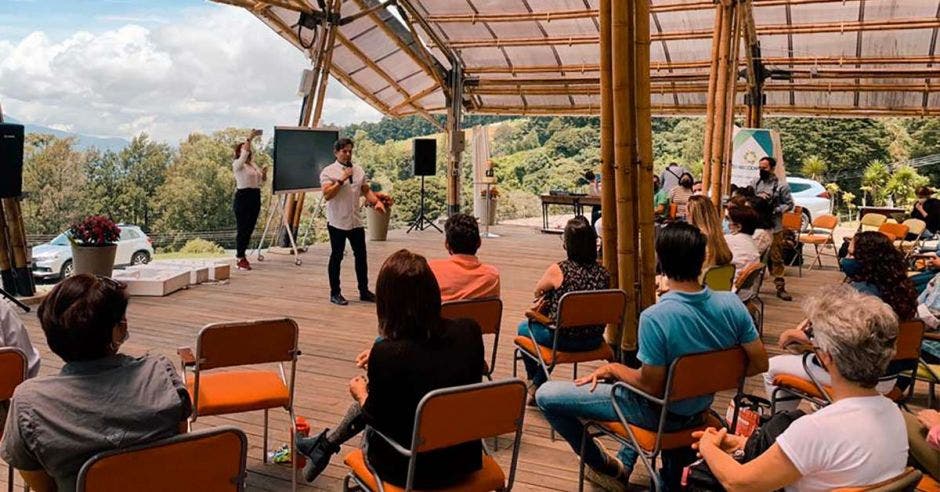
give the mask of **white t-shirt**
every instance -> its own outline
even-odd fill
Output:
[[[360,166],[353,164],[352,184],[348,179],[343,181],[339,190],[334,197],[326,202],[326,214],[329,225],[335,228],[348,231],[357,228],[363,227],[359,212],[362,187],[369,183],[363,170]],[[337,161],[323,169],[320,175],[321,186],[338,181],[343,176],[344,166]]]
[[[12,308],[7,305],[5,300],[0,300],[0,346],[5,347],[12,347],[20,349],[26,356],[28,369],[27,374],[29,378],[35,377],[38,373],[41,361],[39,353],[31,343],[27,330],[21,319],[16,315]]]
[[[801,474],[802,479],[787,487],[786,491],[827,491],[835,488],[862,486],[878,483],[892,478],[903,472],[907,464],[908,450],[907,434],[903,418],[896,404],[882,396],[846,398],[796,420],[775,441]]]
[[[741,232],[734,234],[725,234],[724,237],[733,256],[732,263],[735,267],[735,281],[737,279],[744,268],[752,263],[759,261],[760,254],[752,236]]]
[[[262,176],[260,169],[252,165],[247,164],[247,159],[248,153],[242,152],[239,158],[234,160],[232,165],[237,189],[261,188]]]

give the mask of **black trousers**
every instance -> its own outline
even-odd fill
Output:
[[[233,204],[233,208],[236,218],[237,229],[236,240],[236,258],[245,258],[245,253],[248,248],[250,239],[255,227],[260,212],[261,204],[260,188],[246,188],[236,190]]]
[[[331,295],[341,294],[340,281],[340,266],[344,256],[346,241],[348,240],[354,253],[356,276],[360,293],[368,291],[368,270],[364,228],[360,227],[349,230],[344,230],[328,225],[328,229],[331,247],[331,253],[328,268]]]

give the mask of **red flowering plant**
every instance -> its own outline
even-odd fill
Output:
[[[86,218],[80,222],[72,224],[66,234],[72,243],[81,246],[96,246],[94,247],[107,246],[115,243],[119,240],[121,229],[109,218],[102,215],[95,215]]]

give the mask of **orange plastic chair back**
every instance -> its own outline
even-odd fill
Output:
[[[626,295],[621,289],[608,289],[604,290],[569,292],[560,297],[556,327],[560,329],[567,328],[613,324],[620,325],[623,320],[626,301]]]
[[[896,341],[896,352],[893,361],[917,361],[920,356],[921,348],[925,327],[923,322],[919,320],[912,320],[899,323],[898,330],[898,335]]]
[[[798,231],[802,230],[802,224],[803,216],[801,212],[786,212],[782,214],[782,228],[790,230]]]
[[[824,229],[829,231],[833,230],[838,226],[839,220],[836,216],[830,215],[822,215],[813,220],[812,225],[813,229]]]
[[[18,349],[11,347],[0,348],[0,401],[10,400],[17,386],[27,379],[27,358],[25,354]]]
[[[678,205],[672,202],[669,206],[669,217],[670,219],[674,219],[677,217],[678,213]]]
[[[745,290],[756,284],[765,266],[762,262],[753,262],[744,267],[740,272],[735,283],[735,288],[739,290]]]
[[[525,410],[526,390],[525,383],[517,379],[506,380],[437,390],[426,395],[419,405],[416,417],[413,451],[425,452],[476,440],[515,432],[522,427]],[[453,424],[460,421],[460,425]]]
[[[733,264],[714,266],[708,269],[705,274],[703,280],[703,284],[716,291],[731,291],[732,289],[736,270]]]
[[[882,233],[886,234],[891,238],[895,240],[900,239],[904,239],[908,232],[909,228],[903,224],[889,223],[886,222],[879,227],[878,231]]]
[[[441,307],[441,317],[445,319],[470,319],[476,321],[480,327],[482,334],[498,334],[500,329],[503,306],[502,301],[498,298],[487,298],[483,299],[473,299],[454,301],[443,303]]]
[[[200,370],[234,366],[293,361],[297,357],[298,327],[293,320],[286,318],[254,321],[217,323],[208,325],[201,330],[197,339],[196,359]]]
[[[131,490],[138,492],[152,492],[173,491],[178,492],[237,491],[244,490],[246,471],[247,438],[241,430],[229,426],[204,431],[184,434],[145,445],[98,454],[85,463],[79,474],[77,491],[120,492]]]
[[[742,347],[738,347],[689,355],[681,357],[675,361],[670,369],[671,384],[667,391],[669,401],[675,401],[707,395],[711,395],[721,391],[739,389],[745,379],[748,362],[747,356]]]

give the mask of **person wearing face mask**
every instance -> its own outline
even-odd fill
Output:
[[[38,490],[76,491],[76,479],[82,465],[95,454],[167,438],[180,433],[192,410],[190,396],[174,365],[162,355],[130,356],[119,353],[121,346],[128,339],[127,310],[128,296],[124,285],[109,278],[85,274],[77,274],[56,285],[38,308],[38,317],[50,349],[65,362],[59,374],[30,379],[18,386],[13,395],[0,446],[0,456],[10,466],[20,471],[30,488]]]
[[[724,236],[732,255],[732,263],[735,267],[735,282],[745,267],[760,260],[760,253],[753,237],[758,219],[757,214],[752,208],[745,206],[734,206],[729,208],[727,213],[729,233]]]
[[[373,192],[363,169],[352,162],[353,148],[353,141],[347,138],[338,139],[334,146],[335,162],[322,170],[320,177],[325,202],[331,250],[328,266],[328,273],[330,285],[330,303],[343,306],[349,304],[340,291],[340,269],[347,240],[352,248],[355,260],[355,268],[361,302],[375,302],[375,294],[368,289],[368,269],[364,227],[359,214],[360,198],[364,197],[368,203],[372,204],[377,212],[386,213],[385,205],[382,198],[388,198],[385,194]]]
[[[674,162],[668,163],[668,165],[659,176],[661,186],[667,193],[679,184],[680,179],[683,174],[690,173],[687,169]]]
[[[906,266],[903,253],[896,249],[888,237],[878,231],[867,231],[856,234],[850,242],[847,257],[840,261],[848,285],[858,292],[875,296],[892,308],[898,319],[903,321],[914,319],[917,307],[917,298],[913,284],[906,274]],[[789,374],[808,379],[802,363],[802,355],[787,354],[771,358],[770,367],[764,376],[768,399],[774,390],[773,379],[780,374]],[[805,334],[805,322],[798,327],[782,332],[778,345],[783,349],[792,343],[810,344],[810,340]],[[895,387],[896,376],[882,378],[877,385],[878,392],[885,394]],[[823,368],[814,363],[810,367],[820,384],[829,385],[828,376]],[[800,400],[778,402],[777,408],[781,410],[795,410]]]
[[[690,173],[686,172],[681,175],[677,185],[669,191],[669,201],[677,206],[676,217],[684,220],[687,216],[687,207],[689,199],[694,195],[693,189],[694,179]]]
[[[774,278],[777,297],[785,301],[791,301],[792,297],[786,290],[784,277],[786,266],[783,256],[784,236],[784,230],[782,226],[782,217],[784,212],[788,212],[794,208],[794,203],[789,185],[785,180],[781,181],[775,176],[776,160],[772,157],[763,157],[759,162],[759,176],[752,184],[755,195],[770,202],[773,227],[773,240],[771,244],[768,262],[768,270]]]
[[[922,186],[917,191],[917,201],[910,213],[911,218],[922,220],[926,223],[926,228],[932,236],[940,232],[940,200],[933,198],[934,191],[930,187]]]

